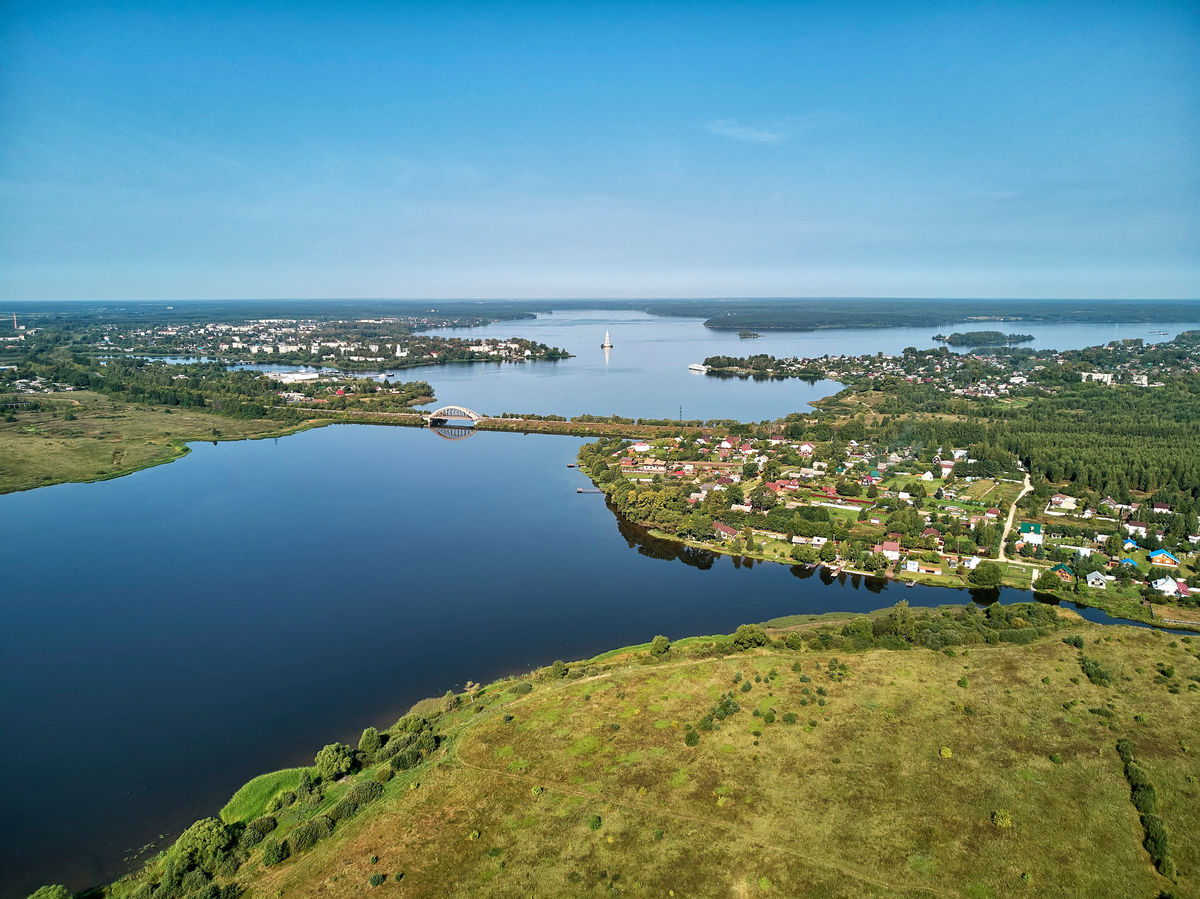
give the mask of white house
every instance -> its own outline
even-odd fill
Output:
[[[1107,580],[1103,574],[1097,571],[1092,571],[1086,577],[1086,582],[1088,587],[1096,589],[1107,589]]]
[[[1156,590],[1168,596],[1172,596],[1176,594],[1178,588],[1175,579],[1168,577],[1162,577],[1152,582],[1151,586]]]

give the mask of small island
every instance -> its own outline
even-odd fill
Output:
[[[738,331],[738,337],[742,339],[750,339],[759,338],[763,335],[759,333],[751,330],[744,330],[746,329]]]
[[[953,346],[997,346],[1030,342],[1034,340],[1034,335],[1013,333],[1007,334],[999,331],[987,330],[955,332],[947,336],[940,334],[934,335],[932,339]]]

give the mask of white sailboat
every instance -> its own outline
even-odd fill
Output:
[[[611,341],[609,331],[606,330],[605,334],[604,341],[601,345],[601,348],[606,349],[610,349],[614,346]]]

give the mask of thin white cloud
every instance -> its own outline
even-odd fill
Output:
[[[734,120],[722,119],[708,122],[706,126],[707,130],[714,134],[746,142],[761,143],[775,143],[781,140],[782,136],[778,133],[769,129],[757,126],[744,124]]]

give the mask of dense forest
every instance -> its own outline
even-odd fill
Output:
[[[1200,319],[1200,300],[1170,300],[1151,303],[1115,300],[975,300],[948,300],[887,298],[819,298],[776,299],[652,301],[644,307],[655,315],[704,317],[706,327],[722,330],[786,330],[807,331],[830,328],[873,328],[935,326],[957,322],[1097,323],[1191,321]]]

